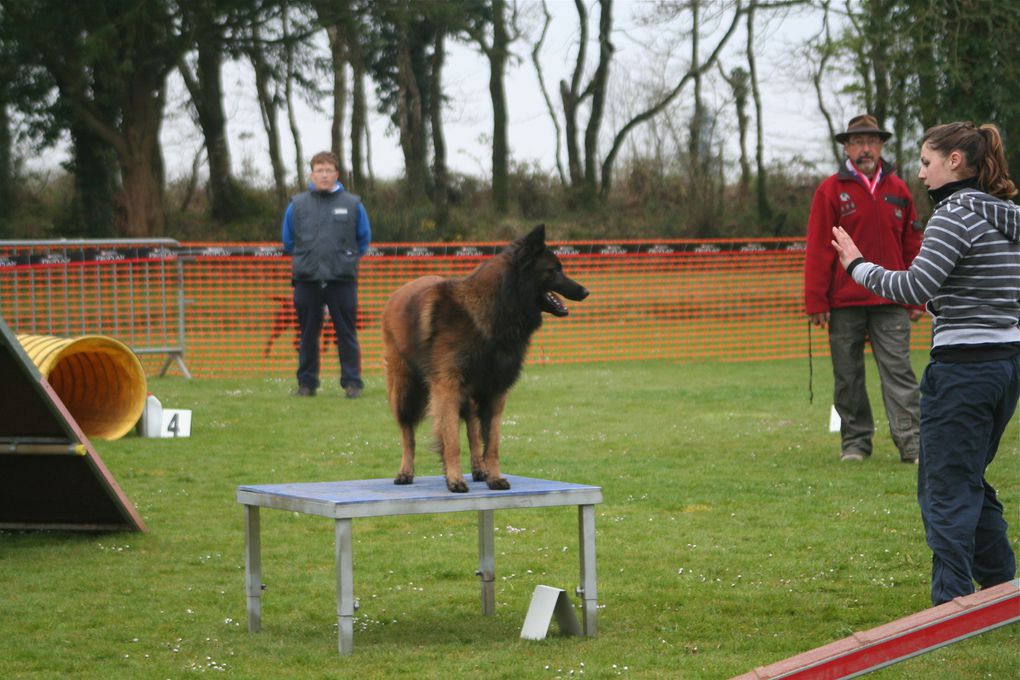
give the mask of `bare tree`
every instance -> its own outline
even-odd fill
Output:
[[[822,11],[821,26],[818,33],[807,40],[800,51],[802,63],[807,65],[819,110],[826,122],[831,153],[836,164],[840,163],[842,159],[840,147],[835,141],[834,136],[838,131],[826,102],[824,87],[829,75],[829,62],[835,56],[837,48],[832,35],[830,13],[831,0],[822,0],[820,7]]]
[[[436,31],[434,40],[432,74],[430,81],[429,111],[434,154],[433,165],[434,188],[433,203],[436,222],[441,225],[445,224],[448,218],[449,207],[448,192],[449,176],[446,160],[446,146],[442,122],[442,72],[445,59],[445,31]]]
[[[506,213],[508,206],[508,173],[509,163],[508,122],[509,118],[505,88],[506,71],[510,56],[510,46],[520,35],[517,25],[517,2],[512,0],[508,6],[506,0],[485,0],[483,11],[469,14],[466,31],[489,61],[489,91],[493,114],[492,151],[492,187],[495,209],[500,213]]]
[[[612,5],[611,0],[602,0],[602,9],[600,13],[599,38],[599,59],[593,76],[589,84],[591,101],[588,124],[585,130],[585,166],[583,195],[594,197],[597,189],[596,167],[598,152],[598,145],[608,87],[609,70],[614,48],[610,40],[612,23],[611,9]]]
[[[205,143],[209,174],[207,192],[211,217],[216,220],[229,221],[239,216],[245,207],[238,184],[233,178],[231,157],[228,140],[222,80],[222,65],[241,17],[231,9],[220,10],[211,3],[199,2],[186,2],[181,5],[188,18],[195,26],[194,48],[195,52],[194,65],[182,54],[177,67],[190,96],[190,101]]]
[[[298,126],[294,100],[295,70],[295,41],[291,38],[290,18],[286,7],[281,19],[282,29],[282,37],[284,61],[283,65],[284,69],[283,77],[284,97],[287,113],[288,122],[294,147],[296,179],[294,185],[295,190],[300,192],[305,184],[305,162],[301,139],[301,131]]]
[[[411,50],[410,26],[405,16],[400,15],[396,27],[398,39],[396,46],[396,79],[398,88],[397,111],[397,119],[400,145],[404,156],[408,195],[412,202],[426,196],[427,173],[426,164],[427,160],[422,103],[422,95],[416,76]]]
[[[600,196],[607,197],[612,185],[614,163],[628,135],[635,129],[666,109],[696,76],[704,73],[715,65],[722,51],[734,33],[745,11],[740,0],[736,0],[733,7],[733,15],[729,24],[707,58],[695,67],[691,66],[679,79],[674,87],[657,98],[645,109],[634,116],[621,127],[614,137],[610,150],[602,163]]]
[[[739,182],[739,194],[742,201],[746,201],[749,196],[751,173],[750,163],[747,151],[747,139],[749,128],[749,116],[747,110],[749,91],[749,73],[741,67],[734,67],[727,76],[720,65],[720,74],[729,87],[733,96],[738,126],[740,175]]]
[[[364,166],[365,160],[371,158],[371,152],[368,143],[369,137],[365,83],[366,67],[362,49],[352,20],[347,27],[347,40],[348,52],[352,73],[351,149],[351,172],[353,185],[356,190],[363,191],[371,185],[372,181],[371,165],[366,178]]]
[[[705,153],[703,146],[703,129],[705,115],[702,91],[703,72],[699,68],[700,57],[699,52],[699,44],[701,25],[701,10],[702,0],[690,0],[689,5],[692,19],[690,68],[693,73],[694,94],[693,111],[689,124],[688,151],[690,162],[697,173],[704,170],[703,165]]]
[[[562,186],[567,187],[567,181],[561,161],[562,151],[562,131],[559,121],[545,82],[544,75],[540,60],[540,55],[552,18],[545,0],[542,0],[541,6],[544,18],[540,36],[534,45],[531,54],[532,62],[535,69],[541,91],[554,128],[555,136],[555,159],[558,175]]]
[[[755,109],[757,142],[756,143],[756,188],[758,215],[759,219],[765,222],[771,222],[772,212],[767,191],[767,172],[764,156],[764,123],[762,113],[762,103],[758,79],[755,49],[755,12],[758,4],[752,0],[747,10],[746,17],[746,54],[752,94]]]
[[[579,17],[580,37],[574,70],[569,84],[565,81],[560,81],[560,94],[566,122],[566,142],[571,186],[582,203],[589,206],[595,201],[598,191],[596,171],[598,139],[601,131],[610,65],[614,49],[611,42],[612,20],[612,0],[600,0],[599,59],[592,77],[582,90],[581,84],[586,66],[586,48],[588,37],[588,15],[582,0],[575,0],[575,7]],[[581,107],[588,100],[589,117],[585,127],[583,153],[578,144],[579,118]]]
[[[251,27],[246,51],[253,67],[255,75],[257,97],[264,127],[267,137],[270,160],[272,166],[277,206],[281,211],[288,204],[289,196],[284,165],[281,154],[278,115],[279,97],[273,80],[271,68],[267,61],[260,29],[256,27]]]
[[[364,84],[366,69],[363,42],[366,38],[363,27],[368,8],[357,0],[314,0],[314,5],[321,25],[325,26],[329,42],[333,80],[332,103],[331,149],[339,158],[341,178],[357,191],[363,191],[368,185],[364,168],[366,154],[364,140],[367,135],[366,97]],[[350,174],[347,173],[345,150],[348,136],[350,140]],[[350,123],[349,136],[344,126],[348,104],[350,94]],[[348,86],[348,72],[351,77]]]
[[[332,101],[331,150],[336,156],[340,164],[340,174],[346,184],[350,181],[346,170],[344,121],[346,117],[348,85],[347,80],[347,69],[349,61],[347,39],[347,32],[340,26],[334,25],[328,27],[326,31],[330,47],[331,67],[333,78]]]
[[[567,153],[568,169],[571,186],[575,188],[579,187],[583,181],[580,150],[577,143],[578,117],[582,98],[581,83],[586,65],[586,55],[588,40],[588,14],[583,0],[573,0],[578,14],[579,33],[578,48],[575,65],[569,85],[561,79],[559,86],[560,96],[563,107],[565,122],[565,134]]]

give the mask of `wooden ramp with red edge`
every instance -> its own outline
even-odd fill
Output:
[[[1020,620],[1020,579],[1005,583],[863,632],[856,633],[844,639],[736,677],[730,680],[833,680],[856,677],[901,661]]]
[[[83,531],[147,531],[144,522],[93,448],[91,443],[59,397],[26,353],[5,322],[0,317],[0,529]]]

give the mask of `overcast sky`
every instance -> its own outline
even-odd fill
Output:
[[[818,109],[814,93],[793,47],[818,31],[819,15],[802,12],[758,26],[759,75],[762,86],[767,158],[783,160],[797,155],[829,165],[826,124]],[[469,46],[451,43],[444,78],[449,101],[444,126],[448,149],[448,163],[453,170],[478,176],[490,175],[491,106],[488,95],[488,65],[482,56]],[[635,16],[649,9],[649,4],[635,0],[616,0],[614,18],[616,50],[612,70],[616,112],[606,114],[621,117],[619,98],[628,98],[628,87],[658,79],[670,80],[670,65],[661,61],[664,50],[671,45],[677,53],[672,62],[689,58],[689,48],[662,26],[651,29],[636,24]],[[514,43],[515,52],[523,58],[510,67],[507,76],[511,153],[514,161],[535,163],[551,172],[555,167],[555,135],[530,58],[531,41]],[[271,178],[265,134],[255,98],[250,68],[237,64],[226,66],[224,82],[231,150],[236,173],[254,172],[268,184]],[[572,0],[547,0],[554,18],[542,51],[544,77],[554,99],[560,79],[569,79],[575,61],[578,36],[577,17]],[[167,116],[162,135],[169,179],[190,172],[191,161],[202,141],[187,112],[187,94],[176,75],[169,86]],[[386,117],[376,112],[374,102],[370,107],[372,165],[377,178],[400,176],[403,166],[396,133]],[[299,115],[304,156],[329,147],[330,116],[301,103]],[[725,107],[718,132],[734,162],[737,156],[737,133],[727,87],[712,86],[704,94],[710,107]],[[742,28],[731,39],[722,62],[726,70],[746,64],[743,55],[746,37]],[[280,115],[284,160],[293,173],[294,149],[284,111]],[[591,8],[590,39],[597,39],[598,5]],[[702,37],[702,54],[706,57],[718,36]],[[594,68],[598,45],[588,48],[588,68]],[[694,90],[689,86],[677,100],[690,102]],[[833,112],[844,125],[846,116],[834,101]],[[607,118],[604,130],[613,132],[619,125]],[[320,103],[326,112],[331,104],[327,98]],[[747,150],[754,156],[753,134]]]

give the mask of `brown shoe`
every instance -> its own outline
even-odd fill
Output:
[[[291,396],[300,397],[314,397],[316,394],[316,389],[312,387],[305,385],[300,385],[296,390],[291,393]]]
[[[346,398],[353,399],[360,398],[362,394],[362,388],[354,385],[349,385],[344,388]]]

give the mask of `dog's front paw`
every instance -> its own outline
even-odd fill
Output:
[[[488,488],[492,490],[506,490],[510,489],[510,484],[508,480],[501,477],[499,478],[487,480],[487,484]]]
[[[413,483],[414,476],[401,473],[394,480],[394,484],[399,485],[407,485]]]
[[[446,482],[449,491],[456,493],[465,493],[469,491],[468,487],[466,483],[463,479],[457,480],[453,480],[447,479]]]

